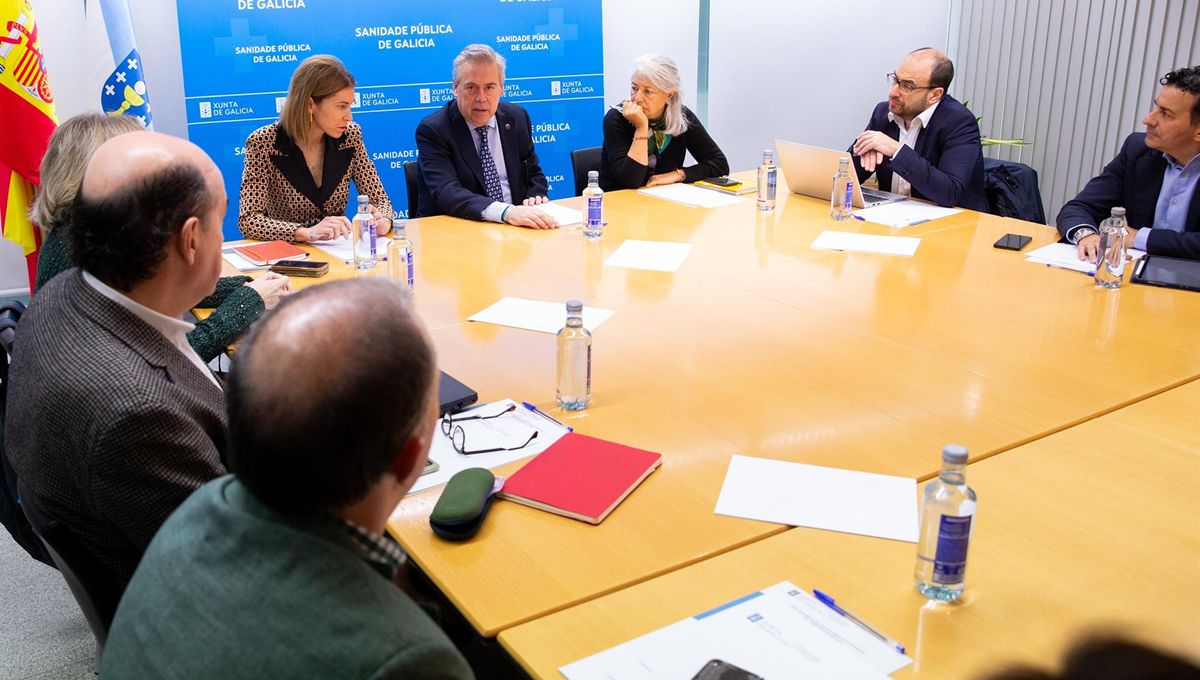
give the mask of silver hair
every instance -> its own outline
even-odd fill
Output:
[[[452,73],[452,83],[454,87],[459,83],[462,70],[466,68],[468,63],[495,63],[499,70],[500,84],[503,85],[505,78],[506,59],[489,46],[484,44],[469,44],[454,58]]]
[[[657,54],[647,54],[635,59],[633,72],[631,79],[641,77],[647,80],[656,88],[665,93],[674,92],[667,102],[664,114],[665,132],[674,136],[683,134],[689,126],[682,110],[682,93],[678,68],[673,60],[668,57]]]

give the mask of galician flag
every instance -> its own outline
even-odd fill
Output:
[[[86,21],[86,50],[90,67],[89,87],[96,87],[99,107],[109,115],[129,115],[138,118],[146,128],[152,128],[152,117],[146,82],[143,74],[141,56],[137,49],[128,0],[87,0],[85,5]]]
[[[36,270],[36,251],[40,245],[40,235],[29,219],[28,212],[35,185],[40,184],[39,167],[56,124],[52,95],[31,0],[0,0],[0,226],[4,237],[20,245],[26,255],[31,290]]]

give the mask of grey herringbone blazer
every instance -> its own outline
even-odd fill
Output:
[[[225,472],[222,462],[226,424],[223,392],[156,330],[88,285],[77,269],[69,269],[40,288],[18,326],[10,373],[5,440],[23,499],[70,528],[124,588],[155,531],[192,491]]]

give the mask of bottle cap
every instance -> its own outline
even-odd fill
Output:
[[[568,314],[572,314],[576,315],[581,314],[583,306],[582,302],[578,300],[569,300],[566,304]]]
[[[849,156],[846,156],[839,158],[839,164],[846,165],[847,165],[851,162],[851,158]]]
[[[357,200],[360,205],[369,203],[369,196],[364,194],[360,194],[357,199]]]
[[[1111,210],[1111,216],[1116,217],[1124,217],[1126,214],[1126,209],[1123,207],[1113,207]]]
[[[966,447],[958,444],[949,444],[943,447],[942,458],[944,462],[956,464],[963,464],[967,463],[968,457],[968,451]]]
[[[594,170],[589,170],[588,173],[588,179],[591,180],[595,179],[598,180],[598,171]]]
[[[769,149],[764,149],[763,152],[764,158],[768,158],[773,157],[773,150]]]

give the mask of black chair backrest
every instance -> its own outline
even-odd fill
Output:
[[[85,617],[97,642],[97,660],[101,657],[110,627],[123,590],[114,576],[87,549],[74,532],[28,503],[24,503],[24,508],[34,528],[44,542]]]
[[[4,353],[3,361],[0,361],[0,415],[1,417],[6,405],[6,400],[8,377],[8,366],[15,340],[16,327],[25,309],[25,304],[15,300],[7,302],[0,307],[0,348]]]
[[[418,214],[419,199],[418,176],[418,161],[404,161],[403,165],[406,187],[408,198],[408,217],[411,219],[416,218]]]
[[[571,151],[571,158],[575,187],[575,195],[580,196],[587,185],[587,176],[589,171],[600,169],[602,147],[590,147]]]

